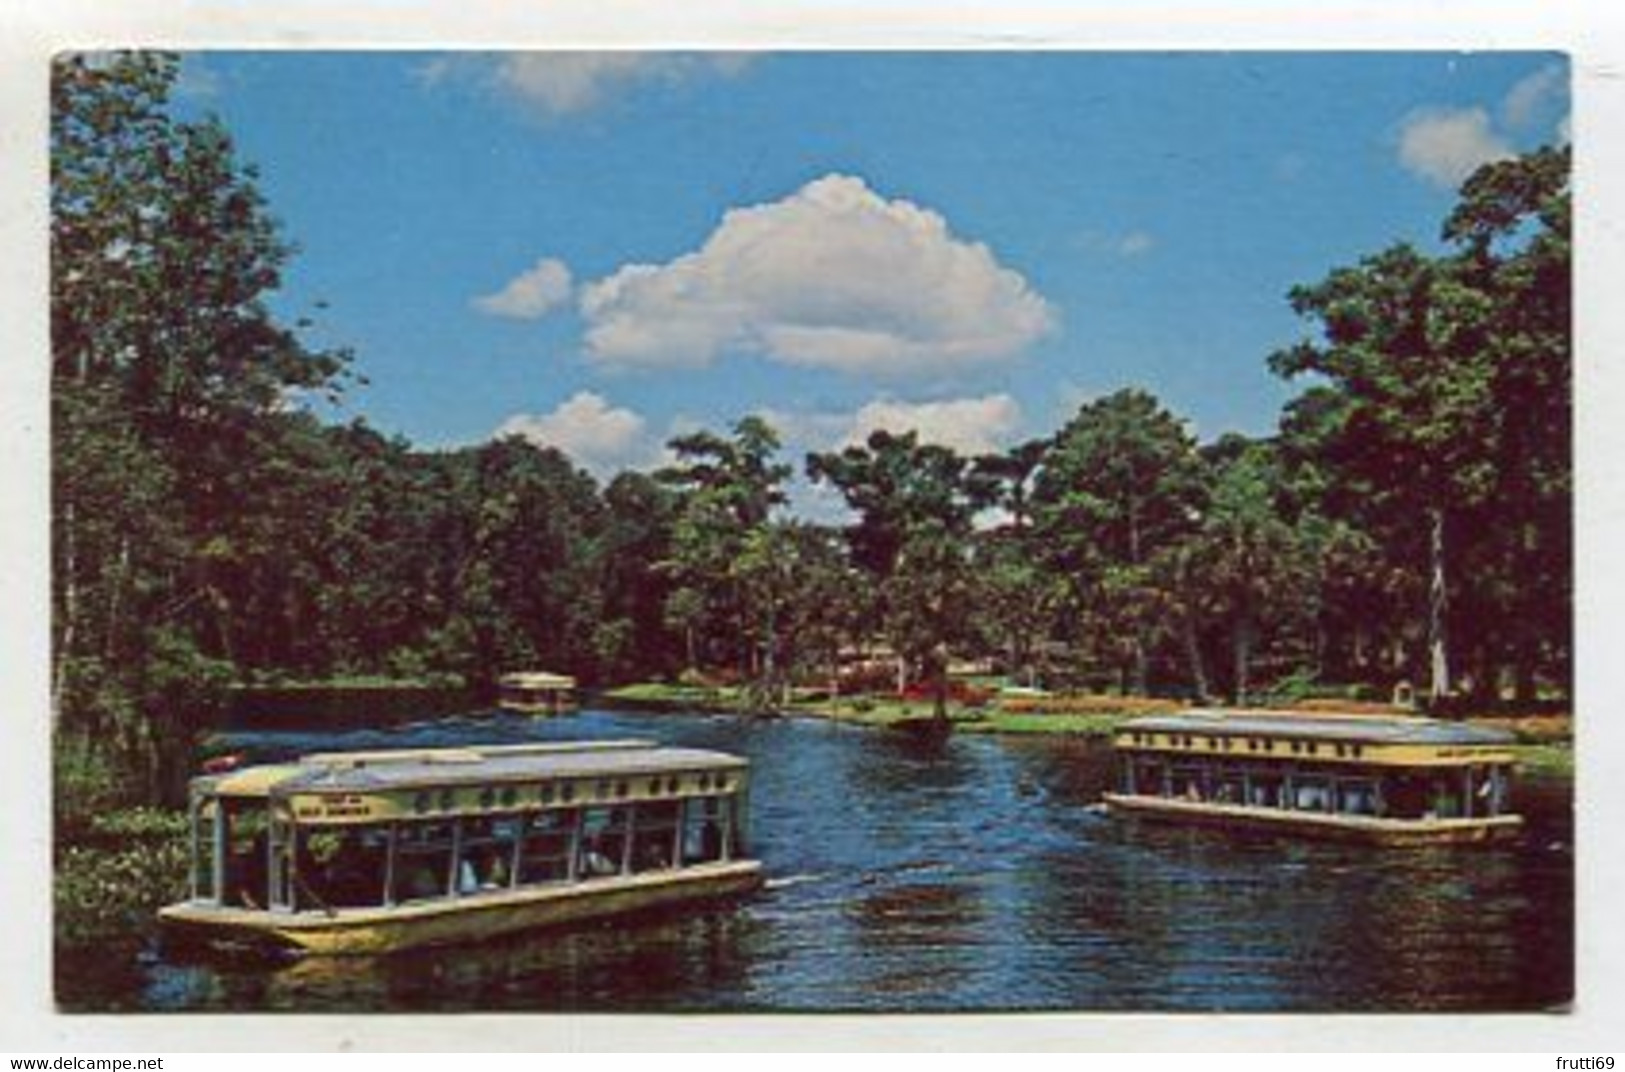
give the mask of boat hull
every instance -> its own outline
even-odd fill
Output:
[[[574,701],[553,702],[549,701],[527,701],[503,699],[498,701],[498,708],[514,713],[542,716],[555,716],[574,713],[579,707]]]
[[[1513,814],[1478,818],[1411,820],[1248,807],[1123,794],[1107,793],[1103,797],[1110,813],[1192,824],[1272,830],[1292,834],[1386,845],[1416,845],[1482,842],[1516,837],[1522,830],[1522,818]]]
[[[760,887],[764,879],[759,861],[740,861],[559,885],[489,892],[453,899],[390,907],[342,909],[331,912],[278,913],[222,907],[206,903],[180,903],[161,910],[160,923],[177,939],[221,946],[271,949],[321,955],[374,955],[427,946],[482,941],[522,931],[565,925],[605,917],[742,895]]]

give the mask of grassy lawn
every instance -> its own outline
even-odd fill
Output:
[[[980,708],[950,707],[950,718],[957,732],[1012,735],[1106,735],[1128,717],[1182,709],[1171,701],[1111,696],[1019,696],[1010,696]],[[1543,776],[1573,777],[1573,754],[1569,718],[1512,719],[1488,717],[1470,720],[1513,730],[1520,742],[1513,747],[1525,772]],[[610,690],[599,696],[606,704],[670,710],[745,711],[744,690],[730,686],[716,687],[639,683]],[[905,701],[887,697],[857,696],[795,700],[783,713],[876,727],[892,726],[905,719],[930,717],[933,705],[926,701]]]
[[[744,691],[735,686],[701,686],[647,682],[639,682],[604,691],[597,698],[611,706],[622,704],[629,706],[675,710],[697,708],[714,710],[735,711],[741,709]]]

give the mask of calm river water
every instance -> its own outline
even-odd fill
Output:
[[[373,731],[237,733],[232,740],[257,760],[321,749],[635,736],[739,752],[754,761],[753,843],[771,878],[766,890],[739,904],[473,946],[375,959],[267,963],[176,959],[148,935],[122,953],[59,965],[58,996],[67,1008],[175,1010],[706,1011],[803,1010],[1532,1010],[1563,1006],[1571,997],[1573,970],[1573,852],[1569,795],[1565,783],[1525,782],[1519,800],[1531,826],[1522,842],[1508,847],[1387,850],[1116,821],[1090,810],[1108,779],[1109,753],[1103,743],[1062,739],[997,739],[961,735],[939,746],[821,721],[590,713],[550,721],[494,715],[450,718]]]

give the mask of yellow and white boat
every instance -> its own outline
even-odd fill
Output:
[[[266,946],[321,954],[373,954],[432,944],[482,939],[526,929],[746,893],[762,883],[762,867],[747,854],[749,767],[745,760],[725,753],[657,746],[645,740],[317,754],[286,764],[253,767],[194,780],[191,789],[192,855],[191,897],[159,912],[166,930],[178,936],[229,945]]]
[[[542,671],[528,671],[505,674],[498,679],[498,705],[505,709],[523,713],[549,715],[558,715],[574,709],[577,705],[577,681],[571,676]]]
[[[1503,731],[1424,718],[1239,710],[1197,710],[1131,719],[1113,731],[1118,760],[1117,788],[1103,796],[1112,813],[1190,822],[1248,826],[1390,844],[1484,841],[1517,833],[1523,820],[1511,811],[1512,737]]]

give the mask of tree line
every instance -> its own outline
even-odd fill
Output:
[[[669,467],[597,482],[561,453],[514,437],[458,450],[422,450],[365,425],[318,420],[308,401],[339,396],[355,380],[348,352],[312,349],[266,306],[292,253],[222,124],[173,117],[174,57],[142,53],[61,59],[52,82],[53,719],[60,751],[149,792],[175,784],[231,683],[369,675],[488,683],[502,671],[542,665],[600,683],[725,671],[772,705],[796,682],[838,681],[843,651],[884,645],[944,703],[950,659],[985,658],[1022,683],[1245,700],[1284,683],[1414,684],[1436,702],[1567,692],[1572,650],[1569,151],[1551,148],[1484,167],[1464,185],[1436,255],[1398,244],[1290,293],[1310,335],[1268,359],[1275,372],[1306,384],[1269,438],[1225,435],[1204,444],[1150,392],[1131,388],[1087,403],[1055,433],[989,456],[966,456],[907,432],[877,431],[864,442],[799,460],[806,478],[838,491],[854,519],[844,526],[812,524],[785,511],[793,464],[761,417],[673,439]]]

